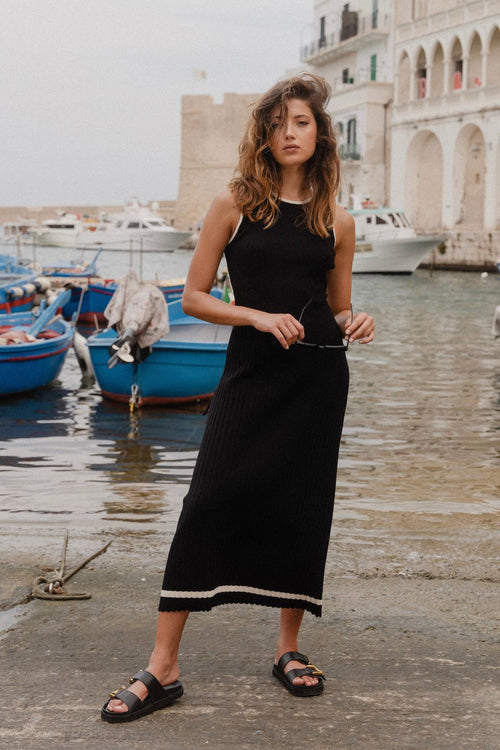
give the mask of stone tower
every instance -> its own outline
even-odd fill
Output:
[[[181,161],[179,191],[176,209],[176,226],[195,230],[202,221],[214,196],[225,188],[232,177],[238,158],[238,147],[253,105],[258,98],[257,94],[230,94],[225,94],[222,104],[216,104],[210,95],[188,95],[182,97],[182,128]]]

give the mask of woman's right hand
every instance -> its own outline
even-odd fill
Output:
[[[261,311],[254,311],[251,316],[251,325],[259,331],[272,334],[278,341],[284,349],[288,349],[299,340],[303,340],[305,334],[303,325],[295,318],[290,314],[281,314],[268,313]]]

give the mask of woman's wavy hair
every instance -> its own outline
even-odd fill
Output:
[[[298,76],[278,82],[266,93],[256,103],[239,148],[239,162],[235,175],[229,186],[241,211],[253,221],[262,221],[267,229],[278,219],[280,194],[280,166],[275,160],[271,151],[271,143],[274,131],[272,125],[277,112],[284,118],[287,111],[287,102],[291,99],[303,100],[308,104],[315,118],[317,127],[317,142],[314,154],[306,164],[304,174],[303,193],[312,195],[310,201],[304,204],[303,225],[312,233],[326,238],[332,230],[335,214],[336,197],[339,189],[340,167],[337,144],[330,117],[325,108],[330,98],[330,90],[323,78],[310,73],[304,73]]]

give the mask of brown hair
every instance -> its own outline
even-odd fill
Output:
[[[311,233],[327,237],[333,227],[336,197],[339,189],[340,165],[336,140],[330,117],[325,108],[330,96],[330,90],[323,78],[310,73],[304,73],[299,76],[278,82],[266,93],[256,103],[239,148],[239,162],[236,174],[230,184],[239,209],[253,221],[263,221],[266,229],[278,219],[280,194],[280,166],[273,157],[270,146],[273,133],[272,122],[277,110],[285,114],[289,99],[298,99],[306,102],[314,115],[317,127],[317,141],[315,153],[305,165],[303,191],[311,194],[311,200],[304,204],[304,224]]]

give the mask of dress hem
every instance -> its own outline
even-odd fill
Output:
[[[279,608],[286,608],[303,609],[318,617],[322,615],[322,606],[311,602],[305,599],[266,595],[244,592],[226,592],[216,593],[209,597],[183,597],[161,596],[157,611],[185,611],[194,612],[209,611],[214,607],[226,604],[245,604]]]

